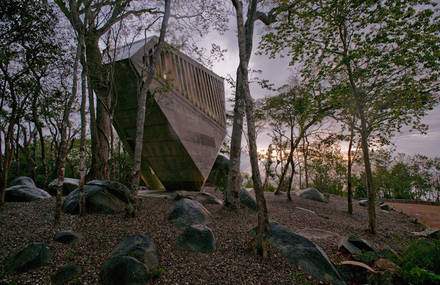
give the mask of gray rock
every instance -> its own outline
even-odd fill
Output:
[[[211,216],[209,212],[202,204],[197,201],[185,198],[183,198],[175,203],[174,207],[168,218],[171,221],[177,226],[188,226],[194,224],[207,224],[211,222]]]
[[[172,200],[177,201],[183,198],[181,195],[176,192],[172,192],[168,195],[168,199]]]
[[[349,239],[343,238],[342,238],[339,243],[338,246],[338,251],[345,251],[351,254],[352,255],[356,255],[362,253],[362,251],[354,245],[347,240]]]
[[[150,271],[158,267],[159,263],[158,255],[157,251],[156,246],[152,240],[147,236],[139,234],[135,234],[126,237],[123,241],[121,241],[113,251],[112,254],[113,257],[122,256],[130,256],[142,263],[145,264]]]
[[[25,185],[31,187],[36,187],[35,183],[32,179],[32,178],[25,176],[19,176],[12,180],[10,184],[12,186],[21,185]]]
[[[332,284],[345,284],[342,278],[339,274],[322,249],[306,238],[296,234],[285,227],[275,222],[271,221],[269,224],[269,235],[268,240],[271,245],[279,250],[287,260],[292,263],[301,266],[306,273],[312,275],[315,279],[328,282]]]
[[[380,205],[380,209],[387,211],[393,210],[391,209],[393,208],[389,205],[385,203],[384,203]]]
[[[38,188],[34,186],[22,185],[17,185],[9,187],[5,191],[5,201],[10,202],[28,202],[37,200],[42,199],[46,199],[51,197],[51,195],[42,189]]]
[[[222,155],[218,155],[216,159],[209,175],[206,182],[205,183],[206,186],[223,186],[223,184],[225,184],[227,180],[227,176],[229,172],[229,159]]]
[[[349,242],[358,248],[362,251],[375,251],[374,247],[367,241],[363,239],[353,235],[348,238],[348,242]]]
[[[73,264],[65,266],[64,266],[59,269],[52,277],[51,275],[51,284],[56,285],[62,285],[67,283],[68,282],[81,275],[82,271],[80,266]]]
[[[195,200],[196,200],[204,205],[210,204],[223,205],[223,202],[215,196],[209,193],[203,192],[201,192],[191,197]]]
[[[28,270],[42,266],[47,264],[49,258],[48,255],[48,250],[45,243],[38,242],[32,244],[15,254],[10,258],[6,260],[5,265],[5,272],[24,272]]]
[[[86,184],[84,188],[86,203],[86,209],[87,213],[112,214],[121,213],[132,207],[130,195],[131,195],[130,190],[122,184],[114,181],[94,180]],[[71,214],[79,214],[79,189],[76,189],[64,198],[63,205],[63,212]]]
[[[316,201],[323,202],[327,203],[328,201],[327,200],[321,192],[314,188],[305,188],[307,189],[299,190],[294,192],[296,196],[298,196],[304,199],[308,199]]]
[[[100,275],[100,280],[101,284],[106,285],[145,285],[148,281],[150,279],[151,275],[147,267],[142,263],[136,259],[132,257],[126,256],[118,256],[110,259],[106,262],[101,270]]]
[[[79,235],[71,231],[59,231],[61,232],[57,232],[54,236],[54,241],[56,241],[65,244],[73,244],[79,241],[80,238]]]
[[[440,240],[440,230],[436,230],[427,235],[428,238]]]
[[[177,244],[177,248],[185,250],[192,250],[196,252],[209,253],[214,252],[216,248],[215,245],[215,239],[213,233],[211,229],[205,225],[199,224],[195,224],[190,226],[185,227],[184,232],[178,237]]]
[[[250,193],[249,191],[244,188],[241,188],[239,191],[239,195],[240,201],[242,204],[255,211],[258,211],[258,207],[255,196]]]
[[[65,196],[69,194],[73,191],[79,187],[79,179],[71,178],[64,178],[63,187],[63,191],[62,195]],[[58,179],[56,179],[49,183],[48,187],[48,191],[52,196],[56,196],[57,190]]]
[[[368,205],[368,200],[360,200],[359,203],[360,206],[367,207]]]

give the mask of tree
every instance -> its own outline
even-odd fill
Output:
[[[293,159],[294,153],[308,129],[322,120],[326,115],[329,108],[330,101],[319,92],[295,85],[293,86],[287,86],[287,90],[275,96],[267,98],[262,108],[266,118],[273,125],[279,125],[283,128],[287,128],[289,132],[288,140],[290,147],[287,159],[287,163],[282,171],[278,186],[275,194],[278,194],[281,190],[289,165],[292,172],[289,178],[287,199],[291,200],[290,191],[295,169],[295,165]]]
[[[436,5],[434,1],[419,1],[415,0],[397,1],[346,1],[336,0],[323,2],[316,0],[298,2],[295,10],[287,9],[278,12],[284,16],[273,33],[266,35],[262,48],[273,55],[286,48],[288,54],[292,56],[292,62],[300,62],[305,66],[317,66],[323,76],[340,75],[342,79],[336,87],[346,90],[346,100],[356,113],[359,123],[356,127],[360,137],[367,183],[369,220],[369,231],[376,234],[375,195],[370,158],[370,145],[374,140],[387,144],[391,135],[404,125],[411,124],[413,128],[424,131],[425,127],[420,121],[421,117],[438,102],[440,56],[439,21],[432,8]]]
[[[59,49],[57,44],[52,36],[55,27],[54,14],[49,5],[43,1],[31,1],[7,0],[0,3],[0,101],[0,175],[0,204],[3,204],[9,169],[14,151],[18,149],[18,144],[14,139],[14,133],[19,127],[27,108],[31,107],[34,96],[39,96],[41,80],[48,74],[49,68],[56,59],[56,55]]]
[[[255,248],[258,254],[265,256],[267,255],[267,243],[266,238],[268,227],[268,220],[267,209],[258,164],[258,158],[256,142],[254,110],[254,104],[253,99],[250,93],[248,73],[249,60],[252,53],[253,42],[254,24],[257,19],[261,20],[264,24],[269,24],[275,20],[272,9],[267,15],[261,12],[257,12],[257,0],[249,1],[246,20],[244,20],[243,10],[244,8],[242,1],[236,0],[231,0],[236,13],[237,29],[237,36],[239,51],[239,65],[237,69],[237,83],[235,95],[235,100],[233,130],[231,141],[231,160],[228,180],[227,197],[232,197],[237,200],[241,179],[239,170],[241,141],[241,136],[243,124],[243,107],[246,112],[247,128],[252,175],[253,182],[258,208],[258,222]]]
[[[76,55],[74,62],[73,73],[73,77],[72,90],[66,101],[63,109],[63,113],[61,129],[61,139],[59,149],[59,163],[57,171],[58,172],[57,189],[56,199],[55,216],[55,224],[59,225],[61,218],[62,200],[63,186],[65,174],[65,163],[67,155],[67,144],[68,146],[67,137],[67,127],[70,121],[69,117],[72,109],[73,102],[76,100],[78,83],[78,66],[80,58],[82,55],[82,47],[78,44]]]
[[[159,39],[157,45],[149,62],[148,61],[148,66],[142,69],[142,74],[139,76],[141,80],[140,91],[138,97],[138,105],[136,127],[135,149],[134,154],[133,176],[132,185],[134,200],[134,207],[133,216],[136,216],[137,210],[137,196],[139,185],[143,142],[146,107],[147,96],[151,82],[152,82],[156,73],[156,65],[161,53],[163,47],[165,43],[165,38],[169,17],[171,12],[170,9],[171,0],[165,0],[165,6],[164,10],[165,12],[162,21]]]

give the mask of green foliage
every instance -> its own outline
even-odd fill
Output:
[[[355,260],[360,261],[367,264],[372,265],[379,257],[375,252],[371,251],[365,251],[355,256]]]
[[[152,278],[160,278],[163,274],[166,271],[162,268],[157,268],[153,270],[152,269],[151,276],[152,274]]]
[[[400,265],[400,273],[403,279],[412,284],[440,284],[440,241],[436,240],[419,239],[412,242],[404,252]]]
[[[75,256],[76,255],[72,252],[68,252],[64,254],[64,258],[69,260],[73,260]]]
[[[252,178],[249,174],[245,173],[247,174],[244,174],[244,178],[246,182],[245,181],[244,187],[247,188],[253,188],[253,182]]]
[[[276,189],[275,186],[274,187],[271,183],[267,183],[265,186],[264,191],[271,192],[275,192]]]

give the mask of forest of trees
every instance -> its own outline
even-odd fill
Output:
[[[228,149],[230,161],[230,170],[225,191],[225,206],[233,210],[239,207],[238,193],[243,181],[240,168],[241,152],[248,151],[252,170],[250,183],[254,188],[259,209],[256,247],[259,254],[266,255],[265,237],[269,220],[263,191],[287,191],[289,200],[291,189],[314,187],[323,192],[348,196],[348,211],[352,213],[351,198],[369,198],[369,231],[376,233],[375,202],[377,198],[419,199],[440,201],[440,159],[418,155],[410,156],[386,151],[392,138],[404,125],[426,134],[428,129],[422,122],[423,116],[439,102],[440,44],[440,20],[434,1],[308,1],[283,0],[275,1],[232,1],[198,0],[194,1],[66,0],[41,1],[3,0],[0,5],[0,203],[4,204],[4,193],[9,181],[18,176],[29,176],[43,189],[54,179],[58,178],[56,221],[61,218],[61,190],[64,177],[81,178],[80,189],[90,179],[112,179],[131,186],[135,196],[139,185],[140,157],[142,152],[143,122],[149,118],[145,110],[148,89],[155,75],[155,63],[165,41],[184,51],[208,66],[226,51],[214,44],[209,52],[196,44],[209,32],[219,33],[220,38],[229,26],[237,31],[239,62],[233,86],[234,102]],[[115,102],[112,64],[103,64],[112,49],[154,34],[159,36],[159,43],[139,87],[138,125],[134,158],[126,151],[111,125]],[[251,87],[250,63],[255,52],[274,58],[282,56],[299,70],[286,85],[278,88],[266,86],[271,96],[258,100]],[[272,142],[265,153],[257,153],[258,132],[268,132]],[[265,31],[260,42],[255,42],[255,22],[263,23]],[[341,143],[349,144],[347,151],[341,149]],[[246,144],[241,141],[245,133]]]

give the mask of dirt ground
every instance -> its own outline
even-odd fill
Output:
[[[174,206],[174,201],[162,198],[141,198],[139,216],[129,219],[121,215],[89,215],[81,217],[64,214],[60,226],[53,227],[53,218],[55,198],[26,203],[6,203],[0,210],[0,279],[15,284],[50,284],[50,278],[60,267],[70,264],[78,264],[84,271],[74,284],[98,284],[100,271],[103,265],[110,257],[115,246],[129,234],[138,233],[148,235],[156,244],[160,257],[160,267],[163,271],[162,276],[151,283],[156,284],[294,284],[298,275],[296,267],[288,262],[278,251],[272,249],[269,254],[269,258],[263,259],[255,255],[249,247],[251,236],[248,232],[257,225],[257,214],[245,207],[236,212],[231,212],[218,205],[207,205],[206,208],[212,213],[213,221],[208,225],[212,230],[216,240],[216,251],[210,255],[175,249],[176,241],[183,229],[177,228],[168,221],[168,216]],[[360,207],[358,201],[353,201],[354,211],[353,216],[347,213],[346,198],[330,195],[329,204],[308,200],[293,196],[293,201],[287,201],[286,194],[275,196],[271,192],[266,194],[269,217],[296,232],[312,235],[318,228],[318,235],[309,238],[322,248],[332,262],[338,263],[344,260],[344,256],[339,253],[337,245],[341,238],[356,235],[370,241],[376,248],[380,249],[387,245],[398,251],[414,237],[411,232],[417,231],[418,226],[410,222],[408,216],[397,211],[383,211],[377,208],[378,233],[374,236],[367,232],[368,218],[366,207]],[[3,267],[5,259],[33,242],[46,242],[51,250],[51,257],[47,265],[21,274],[6,274]],[[72,230],[80,234],[82,238],[73,248],[53,241],[54,234],[61,230]],[[221,192],[211,192],[221,199]]]
[[[403,212],[408,215],[412,217],[416,218],[428,226],[435,228],[440,229],[440,206],[430,205],[417,204],[401,203],[394,203],[386,202],[391,206],[397,210]]]

